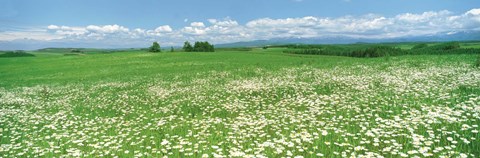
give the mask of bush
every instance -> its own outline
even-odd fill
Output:
[[[420,49],[428,47],[428,44],[424,43],[420,43],[422,44],[418,44],[411,48],[412,49]]]
[[[438,50],[452,50],[460,48],[460,44],[457,42],[448,42],[446,43],[439,44],[431,47],[433,48],[431,49]]]
[[[82,50],[78,49],[73,49],[72,48],[71,53],[84,53]]]
[[[10,51],[3,53],[5,54],[0,54],[0,57],[34,57],[35,55],[28,53],[24,52],[26,51],[20,50],[16,50],[18,51]]]

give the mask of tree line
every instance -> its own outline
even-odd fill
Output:
[[[200,42],[198,41],[194,43],[193,48],[191,44],[189,44],[191,43],[187,41],[185,42],[184,43],[183,50],[186,52],[214,52],[215,50],[213,45],[206,41],[204,42]]]
[[[185,43],[184,41],[184,45],[182,49],[186,52],[214,52],[215,50],[214,45],[209,43],[208,41],[200,42],[201,41],[196,41],[193,46],[189,43],[191,42],[186,41]],[[152,47],[151,45],[148,49],[149,52],[161,52],[161,48],[159,43],[157,42],[153,42]],[[170,50],[172,52],[174,52],[174,48],[172,46]]]
[[[410,49],[401,49],[396,47],[384,45],[283,45],[288,48],[284,53],[301,54],[323,55],[342,56],[357,57],[361,58],[380,57],[388,56],[411,55],[434,54],[438,55],[445,54],[480,54],[480,49],[466,48],[460,48],[459,42],[449,42],[430,46],[424,43],[415,45]]]

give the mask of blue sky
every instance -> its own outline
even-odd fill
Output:
[[[73,43],[88,42],[107,45],[111,47],[122,46],[142,46],[151,41],[159,41],[169,45],[177,45],[186,40],[210,40],[214,43],[224,43],[259,39],[293,37],[311,38],[334,35],[374,38],[387,38],[403,36],[430,34],[479,29],[475,26],[479,23],[480,1],[475,0],[324,0],[184,0],[159,1],[155,0],[0,0],[0,41],[10,41],[31,40],[56,43]],[[123,39],[118,41],[113,41],[109,38]]]

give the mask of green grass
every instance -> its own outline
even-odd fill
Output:
[[[404,154],[408,157],[429,155],[453,157],[466,155],[470,157],[480,157],[480,137],[478,133],[480,96],[480,69],[473,66],[477,60],[475,55],[409,55],[384,58],[356,58],[333,56],[286,54],[283,48],[255,49],[250,51],[233,49],[208,53],[191,53],[181,52],[151,53],[139,51],[126,51],[114,53],[86,53],[82,55],[65,56],[61,53],[44,51],[34,53],[36,57],[28,58],[0,58],[0,155],[7,157],[58,157],[63,156],[82,157],[142,157],[196,157],[221,155],[225,156],[312,157],[322,154],[326,157],[339,157],[355,155],[381,155],[385,157],[398,157]]]
[[[460,43],[462,48],[478,48],[476,49],[480,48],[480,42],[476,41],[471,41],[473,42],[462,42]]]

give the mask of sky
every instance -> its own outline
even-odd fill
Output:
[[[18,43],[19,50],[23,46],[30,44],[41,43],[46,46],[51,45],[60,46],[107,47],[111,48],[122,47],[145,47],[156,41],[165,46],[177,46],[186,41],[208,40],[214,44],[277,38],[318,38],[334,36],[340,36],[377,39],[429,35],[441,33],[453,33],[461,31],[480,31],[480,1],[476,0],[323,0],[145,0],[0,0],[0,50],[3,43]]]

